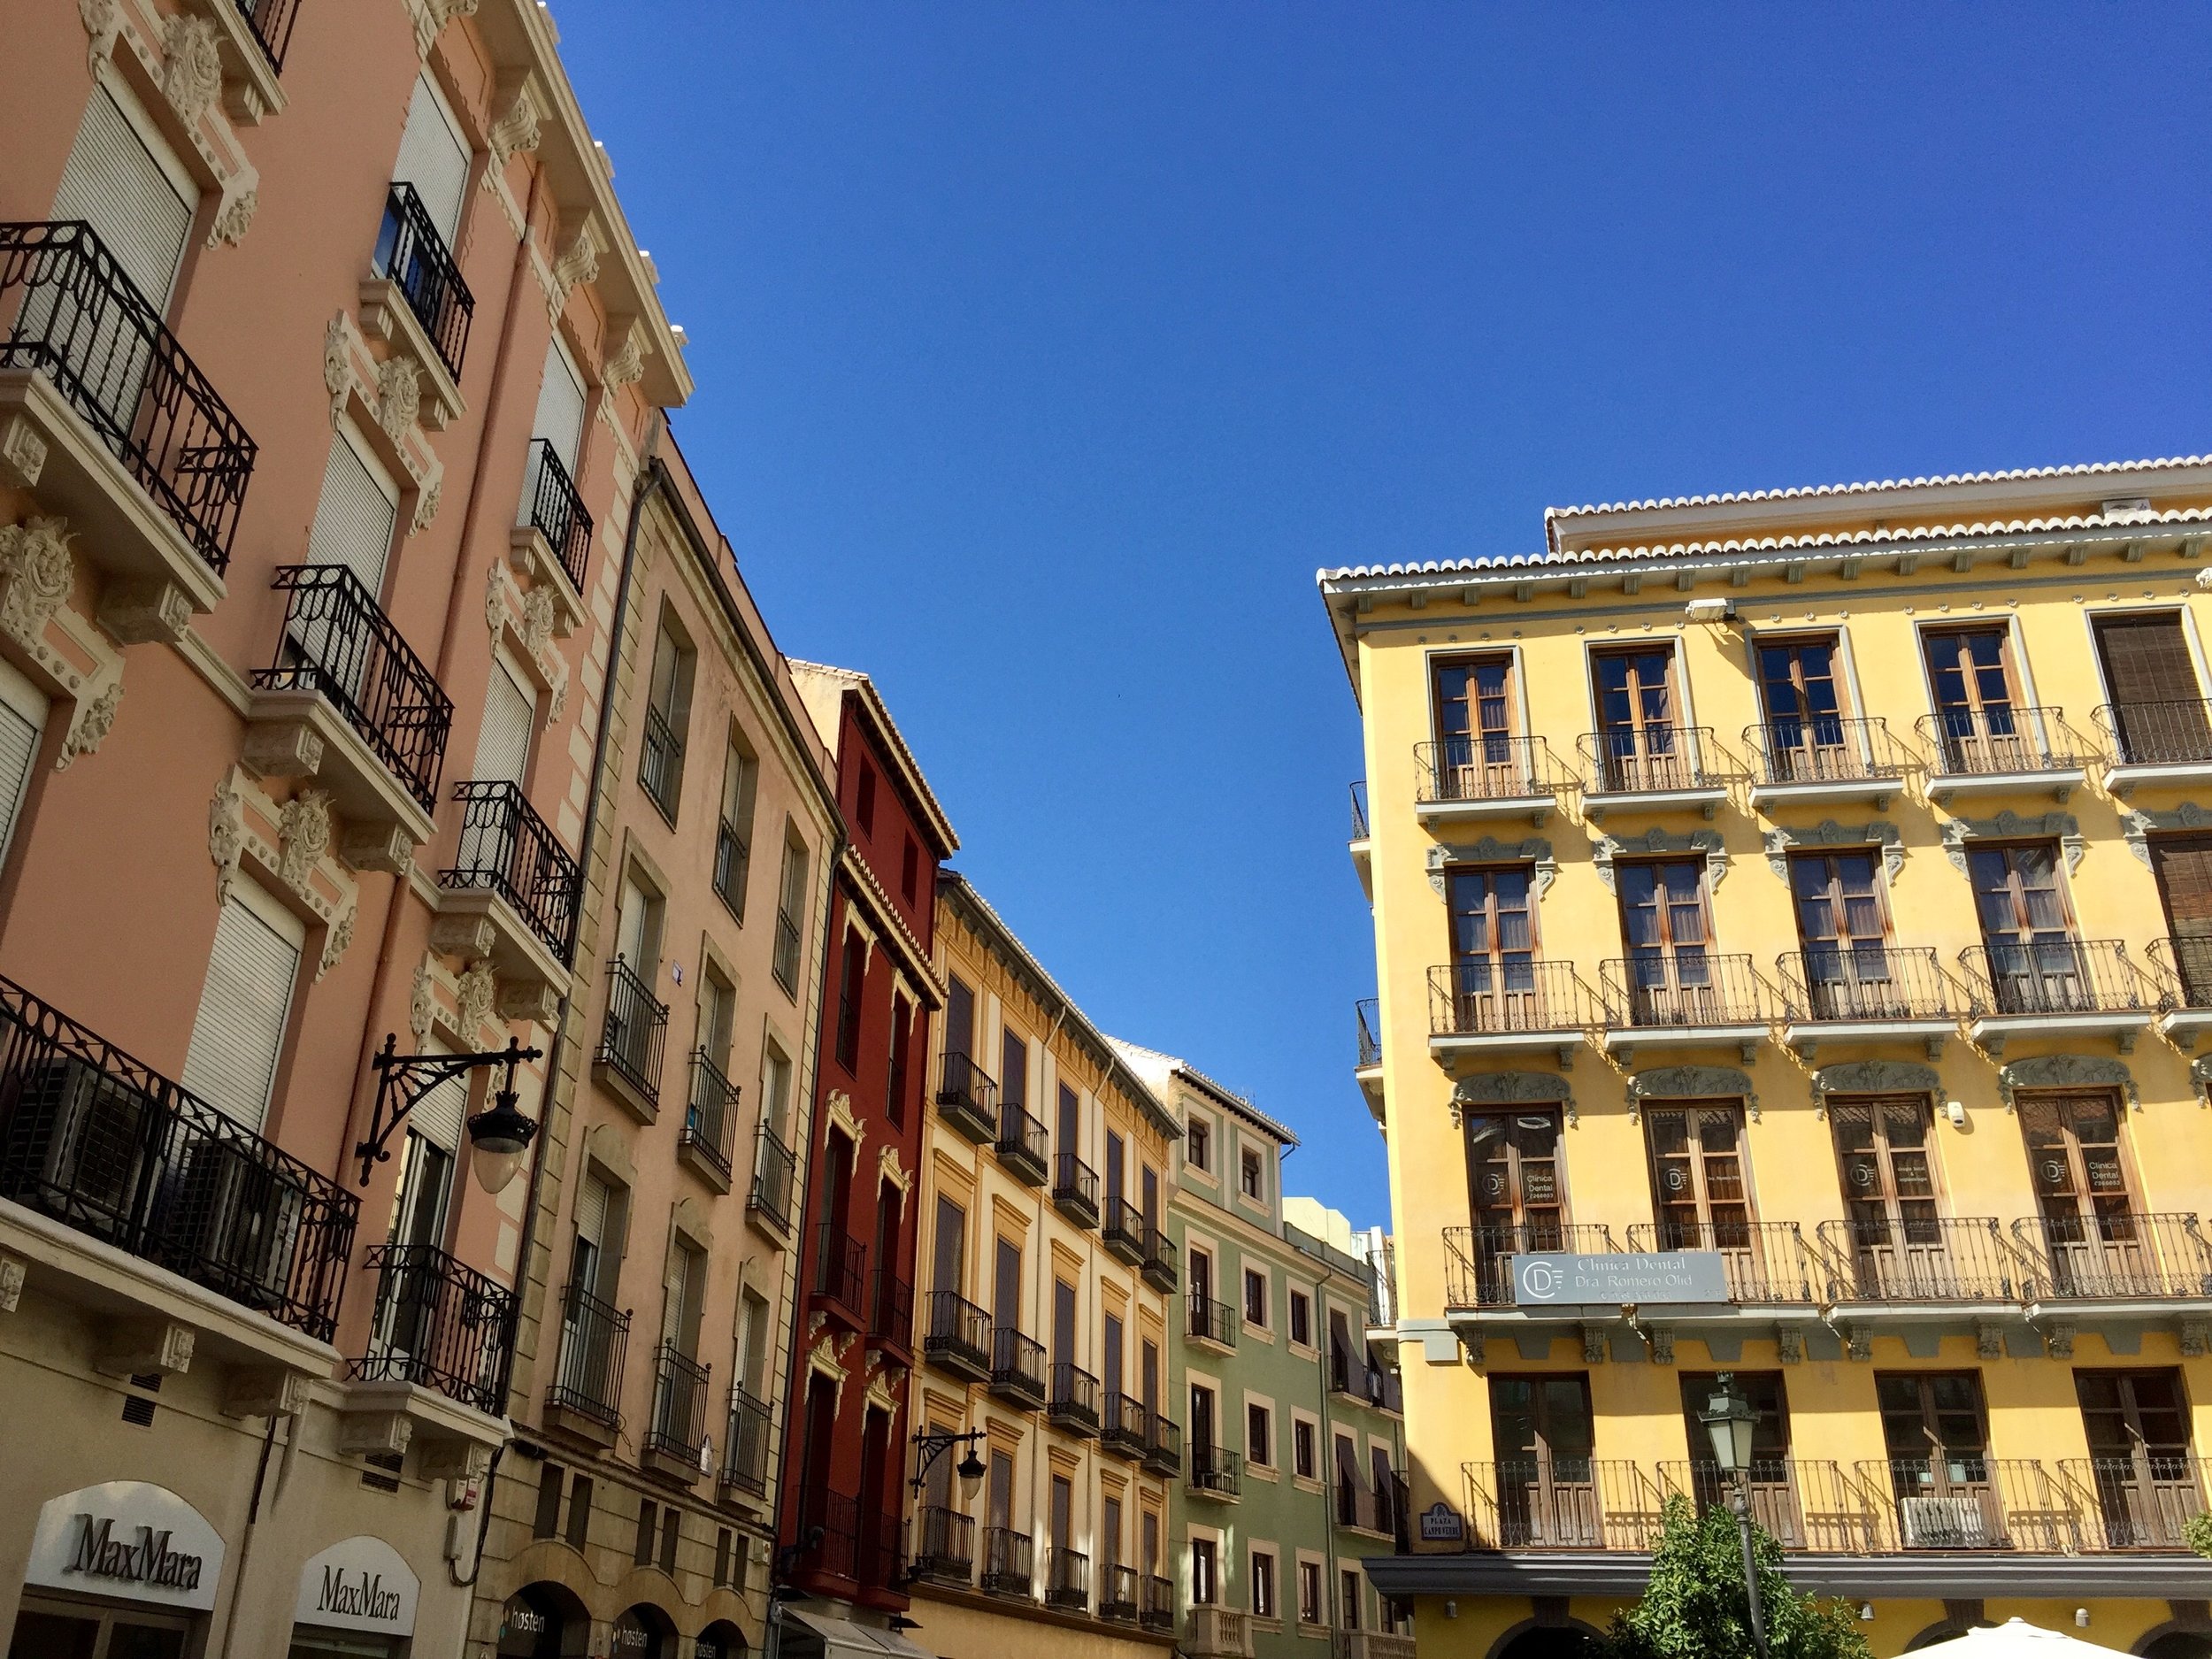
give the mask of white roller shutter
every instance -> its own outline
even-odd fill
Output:
[[[549,342],[533,426],[533,437],[546,439],[572,475],[583,431],[585,391],[582,380],[557,334]]]
[[[449,251],[457,242],[472,151],[426,73],[418,74],[393,179],[413,185]]]
[[[445,1079],[423,1096],[410,1111],[408,1121],[412,1129],[450,1154],[458,1148],[463,1132],[469,1096],[469,1085],[466,1074]],[[431,1043],[424,1051],[435,1054],[448,1052],[442,1044]]]
[[[606,1184],[596,1173],[587,1171],[579,1195],[575,1217],[577,1235],[596,1248],[603,1248],[609,1207],[609,1194]]]
[[[85,219],[157,312],[165,312],[183,252],[196,206],[195,194],[180,183],[184,173],[173,157],[158,157],[107,86],[96,86],[91,95],[66,164],[51,216],[56,220]]]
[[[0,861],[4,861],[27,789],[49,706],[47,698],[13,667],[0,661]]]
[[[222,910],[182,1074],[184,1086],[257,1133],[263,1125],[284,1037],[305,939],[304,926],[250,882],[240,879]]]
[[[380,597],[383,575],[396,525],[396,494],[362,456],[355,444],[343,431],[334,434],[308,547],[308,563],[318,565],[342,565],[352,571],[373,600]]]
[[[520,785],[526,776],[535,714],[535,699],[496,656],[488,688],[486,706],[472,779],[475,781],[504,781]]]

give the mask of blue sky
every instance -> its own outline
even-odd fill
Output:
[[[1311,580],[1317,565],[1532,549],[1547,504],[2205,450],[2212,332],[2212,140],[2200,111],[2212,7],[1502,8],[1383,4],[753,4],[556,0],[565,56],[689,349],[701,389],[676,428],[785,649],[872,672],[966,842],[958,862],[1103,1029],[1187,1057],[1295,1127],[1305,1143],[1284,1178],[1371,1222],[1387,1218],[1381,1146],[1352,1082],[1352,1001],[1374,987],[1366,911],[1345,853],[1347,784],[1360,770],[1357,718]]]

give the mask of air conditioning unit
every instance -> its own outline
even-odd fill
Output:
[[[1906,1497],[1900,1505],[1906,1548],[1983,1548],[1996,1544],[1983,1503],[1973,1496],[1928,1496]]]

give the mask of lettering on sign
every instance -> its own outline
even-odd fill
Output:
[[[1464,1531],[1463,1517],[1447,1503],[1440,1501],[1420,1515],[1419,1521],[1419,1535],[1424,1541],[1460,1541],[1463,1540]]]
[[[79,1540],[67,1570],[75,1573],[184,1592],[198,1589],[204,1563],[202,1556],[172,1549],[173,1532],[142,1525],[135,1530],[135,1542],[127,1542],[115,1536],[115,1519],[82,1511],[74,1517],[80,1527]]]
[[[419,1581],[397,1551],[382,1539],[360,1534],[338,1542],[310,1559],[302,1569],[295,1609],[296,1624],[402,1636],[413,1633]]]
[[[225,1555],[224,1540],[204,1517],[177,1494],[150,1483],[121,1481],[90,1486],[49,1500],[40,1508],[24,1581],[27,1585],[93,1594],[175,1608],[207,1609],[214,1605]]]
[[[1555,1307],[1727,1303],[1730,1300],[1724,1256],[1715,1250],[1653,1253],[1583,1255],[1558,1253],[1524,1254],[1512,1256],[1512,1283],[1516,1305]]]

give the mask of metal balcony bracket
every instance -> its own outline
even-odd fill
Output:
[[[541,1059],[543,1051],[534,1047],[524,1049],[513,1036],[505,1049],[455,1055],[396,1055],[396,1033],[389,1033],[371,1063],[380,1079],[367,1135],[354,1150],[360,1162],[360,1186],[369,1187],[375,1164],[389,1161],[388,1141],[415,1105],[440,1084],[481,1068],[503,1064],[505,1069],[499,1096],[507,1102],[515,1098],[515,1072],[519,1062]]]

